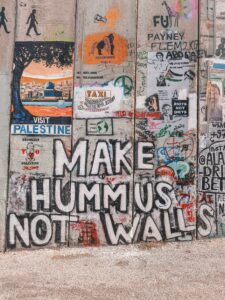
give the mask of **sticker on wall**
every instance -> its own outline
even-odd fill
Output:
[[[70,135],[71,131],[73,96],[73,43],[61,42],[16,42],[15,48],[13,77],[12,106],[12,121],[11,134],[36,135]]]
[[[84,64],[100,64],[104,63],[113,64],[122,64],[126,59],[128,55],[128,45],[126,39],[116,33],[112,32],[102,32],[88,35],[84,38],[84,44],[80,44],[80,56],[83,60]]]
[[[21,147],[21,156],[22,161],[21,162],[21,166],[23,171],[38,171],[40,166],[40,162],[41,148],[42,147],[40,144],[39,139],[30,140],[26,139],[24,139],[23,142],[24,145],[22,149]]]
[[[148,52],[148,77],[153,79],[149,83],[149,88],[155,87],[156,91],[161,88],[169,87],[173,87],[178,89],[180,85],[183,89],[185,85],[188,87],[190,78],[187,74],[189,75],[190,71],[189,60],[184,58],[177,60],[170,60],[166,59],[165,54],[161,52]]]
[[[170,106],[171,113],[171,117],[187,117],[188,113],[187,108],[187,102],[185,108],[186,112],[181,115],[181,111],[179,114],[175,109],[175,101],[180,100],[186,99],[189,92],[190,81],[193,81],[195,77],[195,73],[191,69],[190,63],[188,59],[183,58],[176,60],[168,60],[165,53],[161,52],[148,52],[148,78],[152,78],[147,82],[147,91],[149,96],[146,100],[141,103],[137,103],[137,107],[153,112],[158,110],[158,103],[160,103],[160,110],[163,114],[163,109],[167,104],[168,108]],[[185,96],[181,95],[185,90]],[[172,113],[172,106],[173,110],[174,113]]]
[[[210,122],[224,122],[223,117],[224,119],[224,114],[223,112],[224,108],[223,87],[222,80],[209,80],[207,83],[207,93],[206,97],[207,103],[207,120]]]
[[[86,126],[87,130],[87,135],[90,136],[108,136],[113,135],[113,120],[111,119],[104,118],[102,119],[91,119],[87,120]]]
[[[182,117],[188,117],[189,115],[189,99],[187,98],[186,100],[182,100],[174,99],[172,100],[173,116]]]
[[[112,117],[115,112],[120,110],[123,98],[123,89],[120,87],[116,87],[108,85],[103,87],[102,86],[96,87],[79,87],[75,88],[74,97],[75,95],[75,118],[85,118],[108,117]]]

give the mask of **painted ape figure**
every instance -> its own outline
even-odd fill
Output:
[[[112,34],[109,35],[104,38],[104,39],[99,42],[94,43],[92,50],[92,54],[93,54],[96,47],[98,50],[98,55],[102,55],[102,51],[105,47],[107,51],[112,55],[114,55],[114,47],[115,49],[114,42],[114,35]]]

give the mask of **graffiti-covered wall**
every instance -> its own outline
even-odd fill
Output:
[[[165,1],[143,0],[72,1],[68,0],[26,0],[10,1],[2,0],[0,15],[0,58],[2,130],[0,151],[2,168],[0,179],[2,191],[0,199],[0,249],[53,247],[60,246],[92,246],[125,244],[154,241],[189,241],[199,237],[223,235],[224,203],[223,171],[224,125],[223,117],[224,71],[223,11],[225,7],[222,0],[198,6],[198,0],[169,0]]]
[[[196,1],[162,1],[156,5],[155,1],[147,1],[141,0],[139,4],[137,43],[137,76],[135,134],[136,145],[147,142],[152,146],[153,157],[152,162],[152,169],[145,167],[136,170],[134,180],[136,187],[140,185],[139,189],[143,189],[143,198],[136,192],[134,200],[136,204],[135,211],[140,211],[145,224],[144,234],[140,237],[144,242],[154,237],[157,241],[166,240],[192,240],[195,234],[196,188],[196,182],[195,175],[196,171],[197,97],[196,87],[198,47],[198,30],[197,5]],[[146,207],[144,198],[147,193],[147,189],[152,190],[153,200],[151,207]],[[151,17],[149,17],[149,11],[151,11]]]
[[[225,52],[224,48],[225,44],[224,28],[225,24],[225,5],[223,1],[219,0],[210,2],[209,12],[202,4],[201,17],[201,23],[200,34],[201,46],[206,55],[201,59],[199,76],[200,82],[199,107],[199,169],[198,173],[199,181],[198,187],[199,193],[199,200],[198,213],[200,217],[200,221],[198,225],[200,238],[225,236],[225,176],[224,172],[225,158],[225,102]]]

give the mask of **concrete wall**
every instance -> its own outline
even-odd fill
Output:
[[[19,0],[5,5],[5,15],[8,20],[0,27],[0,37],[7,46],[7,52],[3,46],[0,51],[0,66],[2,106],[2,134],[0,152],[2,160],[0,211],[0,249],[53,247],[66,246],[86,246],[113,245],[152,241],[189,241],[195,239],[197,222],[200,237],[222,234],[223,222],[217,211],[224,212],[222,191],[215,182],[210,184],[205,178],[221,177],[213,166],[223,163],[223,150],[220,155],[218,146],[222,146],[223,121],[208,119],[203,115],[209,96],[209,90],[214,82],[221,89],[218,97],[222,99],[223,91],[222,79],[208,78],[208,67],[213,60],[208,58],[215,55],[222,60],[223,42],[221,38],[223,30],[222,1],[218,1],[217,9],[211,1],[208,8],[202,4],[200,20],[197,0],[174,0],[160,1],[150,0],[64,1],[60,0],[53,4],[53,0]],[[214,119],[220,115],[220,109],[209,108]],[[218,157],[204,160],[208,152],[216,152]],[[215,130],[217,141],[210,140]],[[217,150],[209,148],[216,141]],[[218,26],[218,38],[214,33]],[[214,11],[218,13],[214,18]]]
[[[11,84],[12,78],[13,56],[15,29],[16,3],[16,1],[10,1],[10,3],[6,0],[1,2],[3,7],[5,4],[6,10],[8,31],[10,31],[10,34],[5,33],[5,32],[1,26],[0,35],[1,44],[0,49],[0,97],[1,125],[2,129],[0,133],[0,167],[1,171],[0,178],[0,185],[1,189],[0,196],[0,250],[5,250],[5,235],[6,213],[8,183],[8,174],[9,152],[9,145],[10,123],[10,104]]]
[[[199,107],[199,181],[198,190],[199,188],[199,200],[198,213],[202,220],[198,225],[198,232],[200,238],[224,236],[225,232],[225,221],[224,216],[225,202],[224,193],[225,189],[224,172],[224,129],[224,120],[225,115],[224,104],[225,80],[224,63],[225,53],[224,48],[225,42],[224,35],[225,17],[224,19],[225,9],[224,1],[218,0],[216,1],[210,1],[208,12],[202,4],[201,13],[201,24],[200,31],[201,47],[204,51],[205,55],[200,61],[200,71],[199,78],[200,84]]]

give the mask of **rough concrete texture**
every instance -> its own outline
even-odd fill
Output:
[[[0,217],[3,221],[0,250],[6,244],[8,249],[57,247],[66,243],[70,246],[87,246],[127,244],[152,240],[163,241],[195,239],[196,233],[196,220],[197,198],[196,188],[197,170],[197,103],[198,11],[197,0],[178,1],[174,0],[159,1],[151,0],[56,0],[14,0],[17,4],[15,18],[14,56],[11,55],[11,67],[14,61],[12,88],[12,111],[8,110],[8,117],[11,121],[9,163],[2,172],[8,180],[8,194],[1,200]],[[214,208],[204,206],[199,215],[200,233],[204,238],[209,234],[215,221]],[[7,17],[9,12],[8,1],[4,0],[3,14]],[[201,204],[210,202],[204,194]],[[10,36],[1,26],[0,33]],[[7,150],[0,157],[6,158]],[[12,29],[12,23],[8,22],[8,28]]]
[[[132,246],[66,249],[13,252],[0,255],[0,299],[82,299],[130,299],[218,299],[225,299],[224,267],[225,263],[225,240],[216,239],[189,243],[143,244]]]

